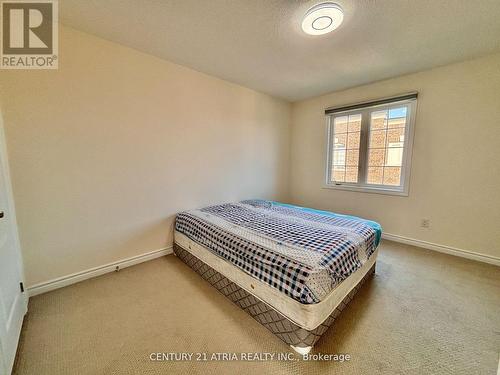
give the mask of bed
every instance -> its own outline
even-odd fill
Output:
[[[352,216],[343,215],[265,200],[248,200],[239,202],[221,204],[180,213],[175,217],[174,252],[177,256],[218,290],[300,354],[308,353],[364,283],[374,272],[382,230],[378,223]]]

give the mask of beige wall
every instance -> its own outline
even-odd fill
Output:
[[[44,281],[164,247],[172,243],[172,216],[179,211],[222,201],[260,197],[286,200],[287,195],[290,107],[288,103],[62,26],[60,32],[60,68],[56,71],[0,71],[0,106],[4,118],[22,248],[28,285]]]
[[[379,221],[387,233],[480,253],[500,258],[500,54],[380,82],[326,95],[295,103],[292,108],[290,194],[293,203],[357,215]],[[330,106],[346,104],[408,92],[413,90],[419,91],[409,197],[404,197],[324,189],[325,128],[324,109]],[[432,221],[430,229],[419,228],[421,218],[428,218]]]

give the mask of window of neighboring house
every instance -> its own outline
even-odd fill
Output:
[[[328,126],[328,141],[326,187],[342,189],[402,195],[408,195],[412,140],[415,115],[417,93],[381,100],[329,109],[325,110]]]

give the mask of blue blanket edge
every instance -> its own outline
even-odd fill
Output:
[[[338,217],[350,219],[357,221],[361,221],[372,228],[376,231],[376,235],[375,242],[377,247],[379,245],[382,234],[382,228],[380,224],[374,221],[369,220],[354,216],[341,214],[336,213],[328,211],[314,209],[295,205],[289,204],[273,201],[268,201],[274,205],[292,208],[301,210],[305,212],[309,212],[323,215],[333,217]]]

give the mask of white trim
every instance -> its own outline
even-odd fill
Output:
[[[448,254],[469,259],[491,264],[493,265],[500,266],[500,258],[471,251],[433,243],[425,241],[392,234],[388,233],[383,233],[381,238],[388,240],[409,245],[420,247],[426,249]]]
[[[351,191],[368,193],[372,193],[388,195],[404,196],[405,197],[409,196],[409,193],[399,189],[393,189],[386,187],[380,187],[365,185],[358,185],[342,183],[342,184],[338,183],[338,184],[333,183],[329,184],[327,183],[322,186],[323,189],[331,189]]]
[[[115,271],[117,266],[121,269],[170,254],[173,252],[173,246],[169,246],[164,248],[156,250],[135,256],[123,259],[110,263],[68,275],[40,283],[27,288],[28,294],[30,297],[57,289],[85,280],[108,273]]]

